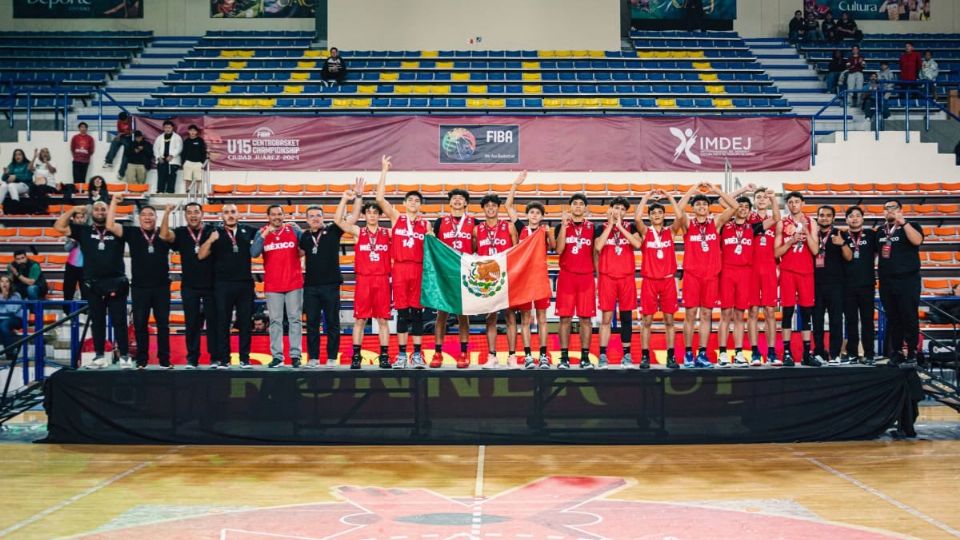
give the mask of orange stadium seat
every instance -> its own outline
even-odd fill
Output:
[[[5,227],[0,229],[0,238],[7,237],[15,237],[17,234],[17,229],[14,227]]]
[[[552,196],[559,196],[561,192],[560,184],[554,183],[539,183],[538,188],[541,196],[547,197]]]
[[[538,185],[535,183],[525,183],[520,185],[516,189],[517,193],[528,194],[526,195],[532,194],[538,192]]]
[[[862,194],[866,193],[870,193],[874,191],[874,184],[870,183],[853,183],[852,186],[854,192]]]
[[[402,195],[410,191],[419,191],[421,186],[418,184],[399,184],[396,189],[396,193]],[[389,185],[387,190],[389,193]]]
[[[250,204],[249,207],[248,213],[253,214],[265,214],[269,205],[263,204]]]
[[[512,185],[513,184],[502,184],[499,183],[495,184],[490,184],[490,191],[494,193],[501,193],[505,194],[508,193]]]
[[[805,184],[801,183],[789,183],[783,182],[783,188],[784,192],[801,191],[805,191]]]
[[[148,184],[127,184],[127,192],[134,194],[145,194],[148,192],[149,186]]]
[[[604,216],[608,210],[608,207],[604,205],[598,205],[592,204],[588,206],[588,211],[591,215],[595,217]]]
[[[443,184],[421,184],[420,191],[426,196],[436,196],[442,194],[444,188]]]
[[[950,293],[951,289],[950,284],[950,280],[946,279],[923,278],[923,284],[924,294],[933,295],[944,295]]]
[[[171,284],[171,291],[174,292],[181,291],[182,286],[182,282],[180,281],[172,281]]]
[[[204,213],[212,213],[217,214],[221,213],[223,206],[222,204],[204,204],[200,207]]]
[[[125,205],[117,207],[117,215],[130,215],[133,213],[134,207],[133,205]]]
[[[941,190],[948,192],[956,192],[960,191],[960,182],[954,182],[952,183],[941,183]]]
[[[869,204],[863,206],[867,214],[873,216],[881,216],[883,213],[883,204]]]
[[[108,192],[110,193],[125,192],[127,184],[123,183],[109,183],[109,181],[106,185]]]
[[[429,203],[427,204],[421,204],[421,212],[428,214],[440,214],[442,205],[438,203]]]
[[[584,187],[584,191],[589,194],[607,193],[607,188],[605,183],[585,183]]]
[[[304,184],[284,184],[281,189],[282,192],[286,194],[300,194],[304,192]]]
[[[185,325],[185,315],[181,312],[174,312],[169,314],[169,321],[171,325]]]
[[[234,193],[236,186],[233,184],[214,184],[212,187],[212,194],[223,195],[230,194]]]
[[[898,183],[895,184],[897,191],[910,193],[911,192],[916,192],[918,189],[918,184],[915,182]]]
[[[32,238],[39,237],[43,236],[43,232],[42,228],[28,227],[20,227],[18,230],[18,236],[22,238]]]
[[[935,227],[933,230],[935,236],[939,238],[950,239],[957,237],[957,228],[954,226],[942,226],[940,227]]]
[[[234,193],[240,195],[248,195],[256,193],[257,189],[257,185],[238,185],[240,184],[234,186]]]
[[[941,184],[938,182],[933,182],[929,183],[918,183],[918,190],[924,192],[936,192],[941,190]]]
[[[46,257],[46,263],[52,265],[65,265],[68,259],[68,255],[64,254],[48,254]]]
[[[874,191],[881,193],[892,193],[898,190],[897,184],[891,183],[875,183],[874,186]]]
[[[844,194],[852,192],[852,188],[851,183],[832,183],[829,184],[831,192],[835,194]]]
[[[560,186],[561,192],[566,195],[571,195],[575,193],[579,193],[583,192],[583,183],[582,182],[578,183],[561,183]]]
[[[261,194],[266,194],[270,195],[275,194],[279,194],[282,186],[277,184],[260,184],[257,191]]]
[[[626,196],[631,195],[633,191],[628,183],[609,183],[606,185],[608,193],[612,196]]]
[[[952,265],[954,261],[954,254],[950,252],[924,252],[928,257],[930,262],[936,265]]]
[[[936,204],[936,211],[939,213],[954,216],[957,214],[960,205],[954,204]]]
[[[930,214],[934,213],[936,210],[935,205],[929,204],[916,204],[912,206],[912,213],[923,215]]]
[[[0,265],[7,265],[11,263],[12,263],[14,258],[12,254],[0,254]]]
[[[347,190],[353,188],[353,183],[347,183],[337,184],[331,183],[327,185],[327,193],[336,194],[341,194]],[[390,186],[387,186],[387,190],[390,191]]]
[[[817,193],[824,193],[828,191],[828,185],[824,183],[806,183],[806,191]]]
[[[306,194],[323,194],[327,193],[327,186],[323,184],[306,184],[304,190]]]

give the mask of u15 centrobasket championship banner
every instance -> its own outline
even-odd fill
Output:
[[[179,132],[185,135],[188,124],[200,126],[210,152],[212,170],[267,170],[284,171],[363,170],[378,162],[383,154],[395,156],[396,170],[459,170],[646,171],[719,171],[727,159],[735,171],[802,171],[810,167],[810,121],[792,117],[757,117],[747,118],[586,116],[550,117],[470,116],[329,116],[307,117],[273,116],[200,116],[172,118]],[[137,118],[137,127],[152,141],[160,132],[163,119]]]

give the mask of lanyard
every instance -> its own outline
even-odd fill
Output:
[[[185,228],[190,236],[195,244],[195,246],[199,247],[201,238],[203,233],[202,225],[195,236],[193,230],[189,227]]]
[[[234,252],[238,251],[238,247],[236,239],[236,233],[231,230],[232,229],[226,228],[225,229],[225,230],[232,244]]]
[[[830,236],[832,232],[832,226],[826,230],[826,234],[822,231],[818,232],[819,242],[819,253],[824,254],[826,251],[826,241]]]
[[[853,231],[850,231],[850,236],[853,242],[853,250],[856,258],[859,258],[860,246],[860,240],[863,234],[863,230],[857,232],[855,237]]]
[[[142,227],[140,230],[143,237],[148,245],[148,252],[152,253],[154,249],[153,245],[157,234],[156,228],[149,236]]]
[[[466,212],[459,220],[455,220],[453,216],[450,216],[452,220],[456,221],[456,225],[455,230],[456,234],[456,238],[459,238],[467,217]]]

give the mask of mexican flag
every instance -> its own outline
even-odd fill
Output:
[[[484,314],[550,297],[551,293],[548,275],[544,231],[540,230],[504,252],[489,256],[461,254],[432,235],[427,235],[424,242],[424,261],[421,298],[422,305],[446,312],[469,315]]]

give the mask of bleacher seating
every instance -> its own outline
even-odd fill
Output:
[[[673,41],[637,39],[634,51],[564,50],[466,51],[340,51],[350,67],[345,85],[329,87],[321,83],[321,70],[328,51],[310,48],[309,38],[294,32],[209,33],[141,107],[143,111],[161,113],[224,111],[259,111],[325,114],[385,112],[548,112],[552,113],[641,112],[707,114],[768,114],[789,112],[789,105],[736,33],[682,34],[673,34]]]

